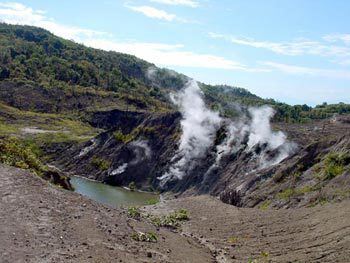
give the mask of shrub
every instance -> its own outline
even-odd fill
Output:
[[[180,222],[183,221],[189,220],[189,218],[187,210],[183,209],[179,209],[181,210],[176,211],[165,216],[159,217],[153,217],[152,216],[151,221],[155,226],[162,227],[177,228],[180,226]]]
[[[95,157],[94,156],[91,162],[91,164],[102,171],[103,171],[107,170],[110,166],[110,162],[101,158]]]
[[[135,181],[134,183],[133,181],[129,183],[128,187],[131,191],[135,191],[136,187]]]
[[[149,200],[146,202],[146,205],[157,205],[155,204],[159,203],[159,198],[153,198]]]
[[[133,140],[135,137],[132,133],[128,134],[124,134],[122,131],[118,130],[114,132],[113,135],[116,141],[123,142],[125,144]]]
[[[31,169],[35,171],[40,174],[44,169],[44,167],[40,161],[29,146],[19,140],[19,139],[11,137],[12,138],[5,138],[0,141],[0,162],[13,166],[24,169]]]
[[[130,237],[136,241],[143,242],[151,242],[155,243],[159,240],[158,239],[157,235],[153,232],[149,232],[145,233],[141,232],[134,232]]]
[[[319,186],[312,186],[308,185],[300,188],[288,188],[281,192],[277,194],[277,198],[285,200],[287,200],[293,197],[297,196],[301,196],[307,193],[319,190]]]
[[[128,212],[127,210],[128,215],[130,218],[139,219],[141,216],[141,212],[140,214],[139,208],[135,207],[136,206],[131,206],[129,207],[128,208]]]
[[[325,175],[325,179],[329,180],[337,176],[342,174],[344,171],[344,166],[349,164],[350,162],[350,155],[346,153],[331,153],[326,156],[325,161],[325,165],[324,169]]]
[[[232,236],[228,238],[227,241],[229,243],[234,244],[238,242],[238,237]]]
[[[271,200],[265,200],[260,206],[259,208],[262,210],[267,210],[269,207],[271,203]]]
[[[288,188],[286,189],[281,192],[277,194],[277,198],[281,199],[286,200],[290,199],[294,194],[295,193],[294,189],[290,188]]]

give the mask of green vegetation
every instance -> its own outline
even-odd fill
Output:
[[[325,179],[329,180],[332,179],[337,176],[342,174],[344,171],[344,167],[349,164],[350,164],[350,154],[346,153],[331,153],[326,156],[325,161],[324,174],[325,172]]]
[[[38,157],[41,153],[41,151],[35,143],[28,141],[21,140],[15,137],[0,137],[0,162],[5,164],[23,169],[27,169],[41,177],[45,179],[58,186],[68,190],[73,190],[73,187],[70,185],[69,180],[66,176],[59,173],[51,170],[40,161]]]
[[[253,259],[252,257],[248,259],[248,263],[266,263],[271,262],[269,253],[264,251],[262,251],[258,257],[259,258]]]
[[[155,205],[159,203],[159,198],[155,198],[148,200],[146,203],[146,205]]]
[[[288,200],[289,199],[295,194],[295,190],[291,188],[288,188],[278,193],[277,196],[278,199]]]
[[[49,92],[54,88],[58,88],[68,96],[78,97],[87,91],[96,90],[95,97],[106,97],[108,102],[108,97],[117,99],[122,109],[135,109],[162,110],[168,108],[165,102],[165,93],[160,92],[158,88],[149,86],[146,75],[152,64],[132,56],[115,52],[108,52],[86,47],[68,40],[57,37],[45,30],[28,26],[8,25],[0,22],[0,80],[11,81],[32,87],[39,85],[41,89],[45,89]],[[100,102],[97,106],[107,106]],[[58,108],[63,106],[55,104]]]
[[[76,114],[82,116],[86,113],[103,108],[118,108],[123,110],[154,111],[167,111],[175,109],[168,99],[168,93],[179,90],[186,82],[186,76],[166,69],[159,69],[147,62],[130,55],[93,49],[55,36],[47,31],[36,27],[0,24],[0,79],[5,87],[11,85],[12,97],[21,97],[25,96],[24,90],[32,92],[31,101],[27,103],[22,103],[2,94],[0,99],[8,104],[28,111]],[[222,115],[232,117],[238,115],[237,104],[252,106],[270,105],[276,109],[275,121],[292,122],[307,122],[314,119],[321,119],[331,117],[335,114],[341,114],[350,113],[350,105],[342,103],[329,105],[324,103],[313,108],[306,105],[298,105],[292,106],[269,99],[263,99],[242,88],[220,85],[215,86],[211,85],[200,84],[207,104],[213,109],[220,111]],[[130,141],[130,139],[121,134],[116,134],[120,141]],[[148,78],[150,69],[154,69],[151,78]]]
[[[189,216],[187,210],[183,209],[181,209],[174,212],[164,216],[160,217],[152,217],[151,215],[150,219],[153,224],[158,227],[162,227],[177,228],[179,227],[181,222],[189,220]]]
[[[270,206],[272,201],[270,200],[266,200],[258,207],[262,210],[267,210]]]
[[[113,134],[116,141],[123,142],[125,144],[135,139],[135,138],[134,134],[130,133],[131,134],[123,134],[123,132],[119,130],[118,130],[113,133]]]
[[[127,213],[129,217],[134,219],[138,219],[142,216],[141,215],[139,208],[134,206],[129,206],[131,207],[128,207]]]
[[[14,125],[4,123],[0,123],[0,136],[6,136],[13,135],[18,133],[18,127],[17,127]]]
[[[345,103],[331,104],[324,103],[313,108],[304,104],[305,105],[295,105],[293,106],[270,99],[263,99],[242,88],[234,87],[223,85],[214,86],[202,84],[201,87],[204,92],[207,103],[211,106],[212,109],[220,111],[222,115],[230,117],[237,116],[238,113],[237,108],[237,104],[246,105],[255,107],[265,105],[269,105],[275,109],[276,113],[273,119],[275,121],[291,123],[306,123],[316,119],[323,119],[332,117],[336,114],[343,114],[350,113],[350,105]]]
[[[135,181],[134,183],[133,181],[129,183],[128,187],[131,191],[135,191],[136,190],[136,186]]]
[[[134,129],[128,134],[124,134],[121,130],[116,130],[113,134],[116,141],[122,142],[125,144],[130,142],[134,140],[139,136],[152,136],[156,134],[156,130],[160,127],[153,127],[139,126]]]
[[[305,187],[297,188],[288,188],[278,193],[277,196],[278,199],[287,200],[288,200],[293,197],[304,195],[304,194],[318,190],[320,188],[317,186],[303,186]]]
[[[65,142],[66,143],[76,143],[88,140],[97,135],[100,130],[92,127],[88,124],[81,121],[78,116],[70,115],[32,112],[21,110],[6,105],[0,102],[0,136],[7,137],[16,137],[21,140],[35,144],[39,147],[44,149],[53,144]],[[33,132],[27,131],[29,130],[33,130]]]
[[[111,165],[110,161],[105,160],[101,158],[94,156],[91,161],[91,164],[100,170],[103,171],[107,170],[110,166]]]
[[[228,243],[232,244],[236,244],[238,241],[238,237],[232,236],[228,238],[227,241]]]
[[[9,138],[2,138],[0,141],[0,162],[13,166],[24,169],[30,169],[40,174],[45,170],[41,162],[35,153],[38,150],[34,148],[33,149],[34,145],[26,144],[18,139],[13,137]]]
[[[159,240],[158,239],[157,235],[153,232],[149,232],[145,233],[141,232],[134,232],[131,236],[132,239],[139,242],[151,242],[155,243]]]

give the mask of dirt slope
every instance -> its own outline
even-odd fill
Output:
[[[252,208],[239,208],[222,203],[213,197],[205,196],[198,196],[168,201],[164,204],[160,204],[153,212],[159,214],[166,213],[173,209],[183,208],[188,209],[192,219],[183,226],[184,235],[191,236],[210,249],[216,256],[217,262],[343,262],[350,262],[350,201],[344,201],[340,203],[308,208],[269,210],[264,211]]]
[[[240,208],[225,204],[212,197],[202,196],[171,200],[152,207],[146,207],[147,211],[156,214],[167,213],[171,210],[182,208],[188,209],[191,220],[184,224],[180,233],[175,233],[163,228],[157,230],[146,222],[128,219],[124,211],[120,209],[111,209],[71,192],[55,188],[39,178],[23,170],[0,165],[0,254],[1,262],[211,262],[246,262],[257,259],[262,262],[349,262],[350,254],[350,201],[309,208],[270,210],[263,211],[258,209]],[[136,242],[130,238],[134,230],[146,232],[153,231],[158,235],[158,243],[148,243]]]
[[[192,239],[164,229],[157,230],[152,226],[144,222],[139,222],[128,218],[122,210],[108,208],[74,193],[56,188],[28,172],[0,164],[0,192],[1,196],[0,209],[0,263],[29,262],[161,262],[212,262],[212,257],[209,250],[204,246],[199,244]],[[158,243],[136,242],[130,238],[134,230],[145,232],[152,231],[157,233]]]

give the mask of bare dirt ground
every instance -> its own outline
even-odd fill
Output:
[[[192,238],[182,236],[165,229],[156,230],[155,227],[145,222],[128,219],[124,211],[120,209],[112,209],[85,198],[75,193],[59,189],[36,176],[22,170],[6,166],[0,164],[0,259],[0,263],[29,262],[161,262],[212,262],[213,258],[208,248],[195,242]],[[158,243],[137,242],[130,237],[135,230],[144,232],[153,231],[158,235]]]
[[[121,209],[111,209],[74,193],[56,188],[26,171],[6,166],[0,164],[0,262],[172,262],[350,262],[350,201],[311,208],[280,210],[266,210],[239,208],[224,204],[212,197],[203,196],[172,200],[143,208],[148,212],[156,214],[167,213],[172,210],[184,208],[189,211],[191,219],[182,225],[182,230],[176,233],[164,228],[158,229],[142,220],[138,221],[127,218],[126,212]],[[137,242],[130,237],[135,230],[144,232],[153,231],[158,235],[158,243]]]
[[[350,201],[344,201],[340,203],[308,208],[269,210],[264,211],[252,208],[239,208],[225,204],[212,197],[206,196],[200,196],[168,201],[160,205],[152,212],[160,214],[165,213],[172,209],[184,208],[189,211],[191,220],[184,224],[182,229],[183,235],[192,237],[210,249],[218,262],[343,262],[350,262]]]

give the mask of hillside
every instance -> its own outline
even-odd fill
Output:
[[[187,80],[187,76],[165,69],[161,69],[150,63],[130,55],[93,49],[58,37],[43,29],[27,26],[8,25],[1,22],[0,27],[0,100],[11,106],[26,110],[49,113],[72,112],[87,112],[104,109],[117,108],[121,110],[152,111],[167,111],[175,109],[169,99],[169,92],[181,89]],[[273,106],[277,112],[275,116],[276,121],[297,122],[330,117],[335,113],[342,114],[350,111],[350,106],[345,104],[331,105],[322,105],[312,108],[305,105],[290,106],[270,99],[266,100],[252,94],[245,89],[221,85],[216,86],[201,84],[207,104],[213,109],[219,110],[224,116],[237,116],[237,105],[244,105],[255,106],[267,104]]]
[[[0,190],[2,194],[0,216],[4,227],[0,228],[0,253],[5,262],[21,261],[84,262],[262,262],[341,262],[349,258],[350,142],[350,105],[342,103],[312,107],[305,105],[291,105],[259,97],[242,88],[199,83],[179,73],[161,68],[130,55],[93,49],[55,36],[46,30],[34,27],[0,24]],[[115,208],[105,201],[131,198],[142,192],[142,202],[123,207],[119,203]],[[144,200],[146,195],[152,195],[151,199]]]
[[[0,29],[1,40],[0,61],[1,68],[0,77],[2,84],[1,99],[14,106],[28,110],[30,107],[12,100],[8,97],[15,97],[26,90],[33,95],[31,99],[35,100],[36,95],[42,95],[41,100],[46,100],[48,105],[41,108],[36,101],[31,104],[33,111],[56,112],[91,109],[112,106],[122,109],[147,110],[165,110],[171,107],[166,94],[171,90],[179,90],[184,84],[187,77],[165,69],[158,69],[152,64],[129,55],[113,52],[108,52],[85,47],[76,43],[55,36],[43,29],[25,26],[17,26],[1,24]],[[251,98],[255,100],[259,98],[242,89],[233,90],[228,96]],[[61,102],[72,97],[83,97],[84,95],[90,97],[66,106],[61,106]],[[212,93],[211,99],[215,101],[217,91],[210,86],[205,87]],[[8,90],[14,91],[9,95]]]
[[[323,179],[322,167],[326,164],[327,154],[342,152],[348,153],[346,141],[342,141],[342,136],[347,136],[347,122],[336,121],[341,128],[337,133],[324,128],[329,119],[320,124],[313,119],[336,118],[335,114],[347,114],[350,110],[350,105],[340,103],[336,105],[323,104],[312,108],[306,105],[289,105],[261,98],[244,89],[221,85],[214,86],[199,83],[199,88],[203,92],[205,105],[201,104],[200,93],[197,116],[206,115],[198,127],[214,142],[193,160],[195,164],[183,180],[161,185],[159,179],[172,169],[171,163],[182,155],[178,153],[186,112],[169,98],[169,93],[181,94],[188,81],[187,77],[173,71],[158,68],[154,65],[130,55],[93,49],[55,36],[48,31],[35,27],[0,24],[0,63],[1,67],[0,96],[0,137],[16,136],[19,140],[6,140],[1,150],[4,154],[3,162],[13,165],[33,168],[27,157],[17,161],[12,161],[13,152],[32,151],[43,163],[52,162],[66,172],[71,172],[111,184],[124,186],[133,183],[144,190],[155,189],[188,195],[202,193],[219,196],[226,202],[243,206],[256,206],[266,202],[274,206],[297,205],[292,197],[304,198],[303,205],[319,202],[321,195],[310,201],[310,195],[320,193],[334,178]],[[271,105],[275,110],[273,130],[283,130],[294,142],[287,142],[278,148],[271,148],[268,138],[253,147],[249,146],[248,137],[260,130],[269,129],[271,113],[267,108],[261,108],[260,119],[265,119],[264,127],[252,127],[252,111],[263,105]],[[309,141],[303,130],[309,126],[324,126],[313,131],[314,137],[321,130],[326,136],[318,136],[317,141]],[[310,172],[316,164],[321,167],[322,178],[315,181]],[[243,182],[248,182],[244,196],[235,192]],[[347,187],[330,199],[347,197]],[[338,175],[346,174],[348,162],[347,156]],[[268,131],[273,140],[281,140],[279,132]],[[127,163],[129,168],[121,174],[112,174]],[[287,202],[281,202],[278,197],[286,190]],[[260,158],[272,163],[262,168]],[[220,111],[220,116],[214,117],[210,110]],[[297,141],[298,152],[291,146]],[[190,141],[190,151],[197,151]],[[219,117],[221,123],[210,122]],[[303,193],[295,192],[297,188],[303,188]],[[294,174],[298,174],[297,180],[291,179]],[[335,140],[340,148],[333,146]],[[200,127],[207,122],[210,126]],[[196,119],[190,119],[191,126]],[[274,161],[281,154],[281,160]],[[281,166],[274,166],[282,160]],[[267,185],[260,190],[260,184]],[[147,151],[151,152],[151,156],[146,156]],[[227,148],[233,152],[228,155]],[[271,180],[278,176],[282,179]],[[203,140],[196,143],[201,146]],[[7,149],[16,149],[11,152]]]

